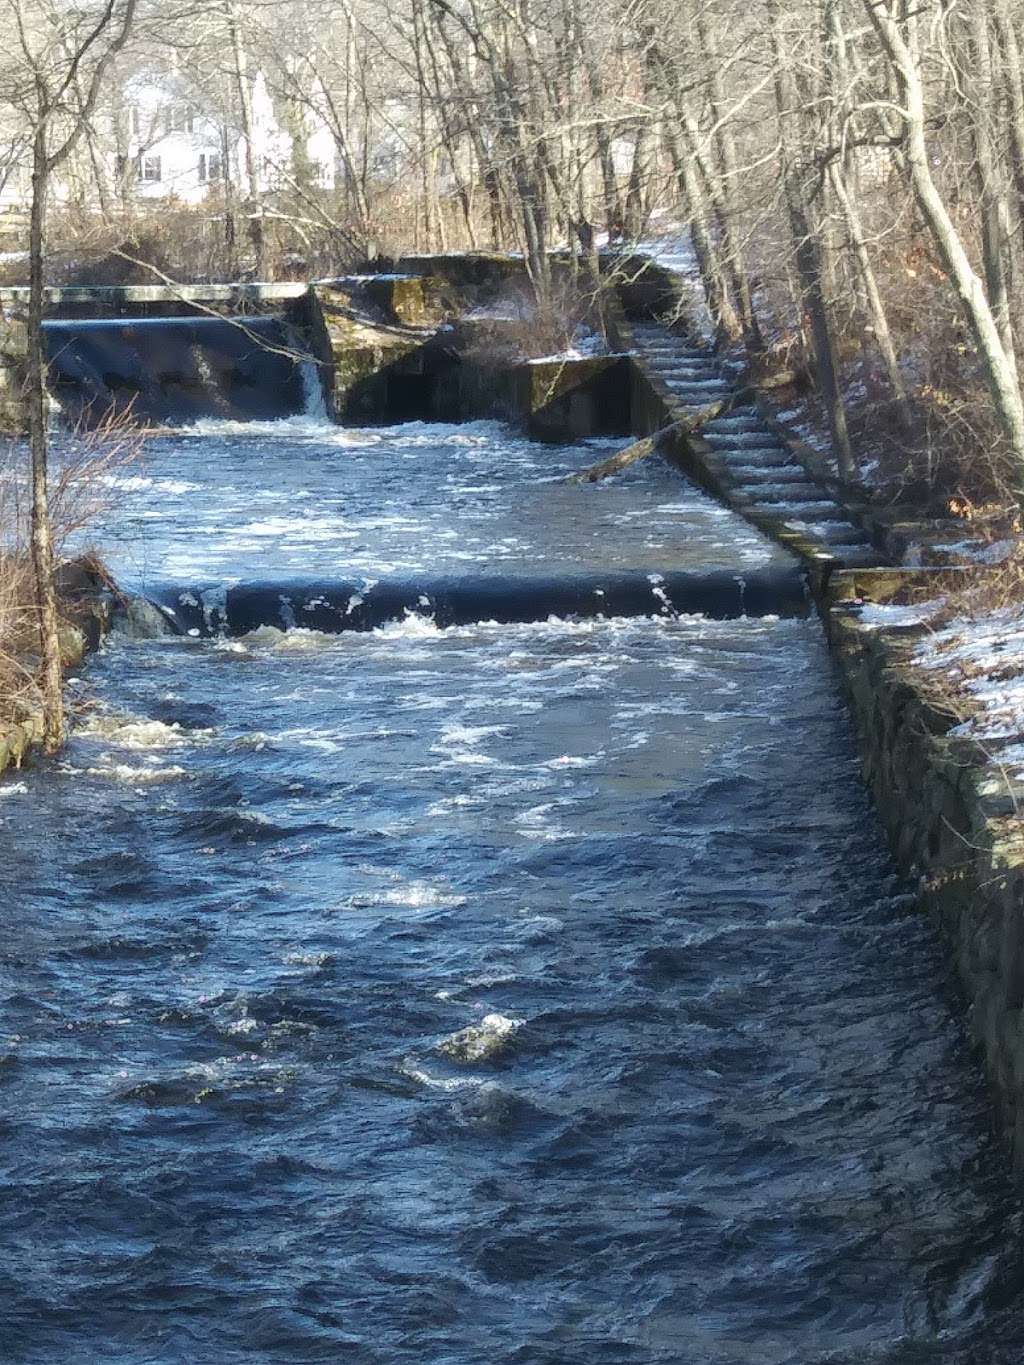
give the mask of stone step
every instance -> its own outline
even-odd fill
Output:
[[[867,567],[876,565],[881,561],[877,550],[871,545],[863,545],[834,544],[829,547],[829,553],[849,567]]]
[[[710,432],[705,438],[718,450],[734,449],[745,454],[749,451],[772,452],[776,451],[785,453],[788,461],[789,454],[778,440],[762,432],[753,432],[718,433]]]
[[[823,523],[835,520],[841,515],[833,502],[796,499],[791,501],[765,500],[759,495],[757,490],[749,490],[741,486],[743,492],[752,497],[763,510],[777,516],[788,518],[797,518],[810,524]]]
[[[844,519],[826,521],[810,522],[806,518],[785,516],[783,519],[786,525],[805,534],[810,538],[821,543],[827,547],[837,544],[860,547],[869,544],[868,539],[863,533],[859,532]]]
[[[765,436],[769,435],[757,417],[742,417],[738,418],[731,414],[726,416],[716,417],[705,425],[705,432],[717,435],[748,434],[758,431]]]
[[[666,351],[645,352],[643,358],[645,363],[648,367],[661,366],[668,364],[705,368],[719,370],[719,366],[713,357],[683,355],[676,351]]]
[[[734,463],[730,460],[730,467],[735,477],[743,482],[758,486],[764,491],[775,485],[779,485],[781,492],[788,496],[791,490],[790,485],[808,487],[817,491],[818,486],[810,483],[803,468],[795,464],[775,465],[752,465],[745,463]],[[821,489],[821,495],[825,497],[830,496]],[[747,452],[742,452],[744,460]]]
[[[806,480],[795,482],[777,481],[765,483],[738,476],[737,471],[730,466],[730,471],[735,479],[752,490],[766,503],[791,504],[797,503],[836,506],[835,501],[827,491]]]
[[[716,367],[712,366],[686,365],[682,364],[677,360],[666,359],[663,363],[656,363],[648,364],[647,369],[649,373],[660,376],[669,375],[680,377],[703,379],[707,378],[722,379]]]
[[[696,389],[679,384],[666,384],[664,388],[668,389],[673,398],[691,408],[706,408],[709,403],[715,403],[719,400],[729,396],[729,389]]]

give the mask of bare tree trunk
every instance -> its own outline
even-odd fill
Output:
[[[974,0],[971,21],[972,82],[974,94],[972,119],[981,216],[983,261],[988,298],[1006,358],[1016,380],[1016,360],[1010,308],[1010,285],[1007,262],[1009,251],[1008,209],[1002,171],[993,143],[990,122],[993,112],[994,82],[987,14],[982,0]]]
[[[915,19],[909,19],[906,38],[892,15],[873,0],[863,1],[885,56],[897,75],[904,99],[906,141],[903,156],[920,212],[929,230],[944,267],[959,296],[962,313],[974,339],[997,414],[1013,463],[1012,485],[1017,500],[1024,506],[1024,404],[983,286],[971,265],[965,248],[932,176],[926,132],[926,113],[923,87],[918,61]]]
[[[691,238],[708,309],[714,325],[719,344],[728,345],[738,340],[743,332],[711,225],[714,207],[708,200],[706,176],[701,175],[686,122],[675,73],[662,47],[656,30],[646,25],[644,35],[649,87],[652,97],[658,97],[675,112],[675,118],[665,118],[664,142],[681,190],[689,223]],[[678,126],[691,145],[681,147]]]
[[[265,237],[254,143],[254,125],[251,94],[248,84],[247,58],[243,47],[235,0],[224,0],[232,58],[232,71],[243,143],[244,165],[248,201],[246,206],[249,217],[249,235],[254,251],[254,270],[257,280],[263,277],[265,263]]]
[[[625,204],[624,226],[627,238],[634,241],[641,235],[646,221],[646,192],[650,178],[651,160],[654,154],[654,134],[649,120],[645,120],[637,130]]]
[[[718,200],[717,210],[723,234],[723,247],[740,318],[748,348],[755,353],[763,350],[764,342],[754,307],[749,279],[737,228],[739,213],[737,191],[740,179],[739,160],[721,77],[721,61],[714,26],[708,23],[706,8],[698,5],[697,30],[708,67],[708,89],[711,119],[716,130],[715,139],[721,170],[717,192]]]
[[[49,190],[48,121],[40,115],[33,142],[32,197],[30,227],[30,282],[25,397],[27,405],[32,487],[31,546],[39,629],[43,707],[43,745],[48,754],[57,751],[64,738],[63,684],[53,542],[49,508],[48,441],[43,322],[47,200]]]
[[[224,202],[224,246],[226,254],[226,271],[229,279],[236,280],[239,273],[237,246],[237,210],[232,152],[229,134],[226,126],[222,125],[221,130],[222,181]]]
[[[1011,159],[1011,166],[1017,198],[1018,232],[1024,231],[1024,63],[1009,0],[993,0],[993,13],[1003,61],[1003,79]]]
[[[721,268],[710,230],[702,185],[696,173],[692,159],[681,150],[674,129],[665,128],[665,143],[681,190],[695,257],[707,306],[719,345],[729,345],[741,336],[741,326],[722,278]]]
[[[856,478],[856,464],[850,440],[839,378],[835,342],[827,307],[821,242],[807,169],[799,166],[796,152],[791,144],[791,130],[803,107],[788,57],[777,0],[767,0],[775,62],[774,79],[779,118],[781,174],[793,241],[795,261],[811,329],[813,355],[818,386],[826,411],[839,474],[845,482]]]
[[[866,295],[875,339],[882,357],[888,382],[893,395],[898,422],[905,433],[910,431],[913,421],[907,393],[889,323],[868,249],[858,210],[847,188],[843,171],[839,164],[833,164],[831,174],[834,193],[844,216],[849,242],[860,271]]]

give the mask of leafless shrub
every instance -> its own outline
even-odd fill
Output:
[[[51,493],[54,547],[59,556],[75,555],[77,580],[111,581],[101,559],[86,543],[83,535],[94,521],[111,510],[118,497],[118,478],[140,460],[145,431],[126,414],[110,414],[97,425],[73,427],[54,442]],[[21,442],[11,440],[0,447],[0,729],[18,721],[38,700],[38,606],[29,549],[30,519],[26,452]],[[74,618],[75,602],[64,599],[64,616]]]
[[[472,339],[467,349],[467,357],[489,365],[513,364],[546,356],[562,354],[571,348],[580,330],[597,326],[594,294],[579,282],[567,277],[554,283],[550,296],[541,304],[537,303],[527,289],[509,290],[476,315],[468,315],[472,326]]]

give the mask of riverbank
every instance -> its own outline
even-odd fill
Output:
[[[36,677],[39,665],[30,641],[31,627],[24,624],[34,610],[29,602],[11,599],[11,593],[4,594],[7,628],[4,632],[7,685],[0,694],[0,774],[21,767],[25,759],[43,740],[43,709]],[[89,654],[98,649],[111,624],[111,581],[93,557],[68,560],[58,572],[62,664],[66,674],[78,668]],[[4,567],[5,578],[26,581],[30,575],[26,566]]]

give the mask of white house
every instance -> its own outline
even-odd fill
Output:
[[[167,79],[157,80],[142,78],[132,82],[127,91],[130,120],[128,154],[139,200],[174,198],[189,205],[199,203],[224,180],[226,155],[232,178],[242,192],[247,188],[245,143],[237,128],[229,128],[208,111],[187,86]],[[262,72],[252,80],[250,93],[252,154],[258,188],[262,193],[287,188],[296,153],[293,135],[280,124]],[[334,186],[333,142],[326,126],[303,131],[305,164],[314,168],[316,183],[326,189]]]
[[[187,205],[198,205],[219,188],[225,176],[225,157],[236,189],[243,197],[248,191],[244,140],[237,126],[226,124],[222,114],[210,108],[192,85],[183,77],[163,73],[132,78],[122,92],[122,113],[111,117],[103,169],[109,184],[127,182],[138,201],[172,200]],[[252,152],[258,187],[262,193],[286,189],[297,158],[293,135],[283,127],[261,72],[251,81]],[[12,136],[5,150],[3,134],[0,129],[0,211],[23,211],[29,206],[31,183],[25,143]],[[327,126],[306,116],[296,122],[304,143],[302,161],[313,171],[313,182],[326,190],[335,187],[335,144]],[[53,187],[57,199],[69,198],[70,186],[59,182]],[[118,119],[126,120],[127,127],[114,127]]]

